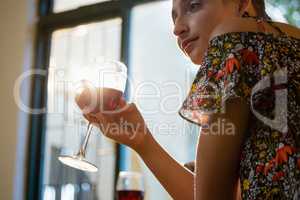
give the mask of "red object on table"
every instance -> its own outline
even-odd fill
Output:
[[[125,190],[123,191],[117,191],[117,200],[143,200],[144,198],[144,192],[140,191],[129,190],[125,191]]]

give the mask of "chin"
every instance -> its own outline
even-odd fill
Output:
[[[189,56],[191,61],[192,61],[194,64],[199,65],[202,63],[203,57],[202,55],[196,55],[198,54],[194,55],[193,54]]]
[[[193,49],[189,55],[190,60],[195,64],[198,65],[202,64],[203,59],[205,51],[201,51],[203,50],[200,48],[197,48]]]

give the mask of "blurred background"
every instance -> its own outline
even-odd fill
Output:
[[[145,180],[146,200],[171,199],[165,191],[136,154],[126,147],[116,144],[94,131],[88,147],[87,157],[100,168],[96,174],[87,173],[69,168],[58,162],[57,156],[64,153],[71,154],[76,152],[85,132],[86,122],[76,108],[74,100],[67,95],[68,85],[63,81],[78,67],[88,67],[100,63],[104,59],[122,60],[128,67],[129,82],[125,95],[128,100],[144,94],[150,98],[135,99],[151,131],[160,144],[175,158],[182,163],[194,160],[198,128],[180,118],[177,112],[197,71],[197,66],[193,65],[179,50],[176,45],[176,39],[172,34],[173,27],[170,14],[171,8],[171,0],[22,0],[2,0],[0,6],[1,31],[0,36],[1,45],[0,54],[1,71],[0,75],[1,101],[0,180],[0,199],[15,199],[70,200],[77,199],[110,200],[114,199],[114,188],[117,175],[121,170],[131,170],[143,173]],[[274,20],[300,26],[300,0],[267,0],[267,11]]]

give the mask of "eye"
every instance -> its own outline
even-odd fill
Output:
[[[190,1],[189,6],[188,4],[189,11],[193,11],[192,12],[197,10],[201,5],[202,4],[198,1],[194,1],[196,0],[192,1],[194,0]]]

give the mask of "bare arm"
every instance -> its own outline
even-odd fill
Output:
[[[144,147],[137,151],[145,163],[159,181],[172,197],[176,200],[194,200],[194,174],[181,165],[168,154],[155,140],[150,133],[145,136]]]
[[[201,123],[208,123],[210,127],[214,124],[219,122],[217,120],[225,121],[225,125],[223,131],[222,128],[216,131],[216,128],[212,129],[202,129],[197,149],[196,172],[196,200],[201,200],[238,199],[237,195],[238,189],[238,175],[240,152],[241,146],[247,126],[249,110],[245,102],[238,99],[232,99],[226,103],[226,113],[222,114],[214,114]],[[235,130],[229,130],[233,126]]]
[[[119,107],[125,109],[121,112],[104,114],[100,112],[94,114],[92,113],[84,114],[84,117],[96,126],[98,126],[104,135],[120,143],[128,146],[135,150],[139,154],[146,164],[170,195],[176,200],[194,200],[194,174],[181,165],[166,152],[155,140],[144,122],[144,120],[138,109],[134,103],[127,104],[125,99],[120,99]],[[77,98],[77,103],[81,109],[85,108],[86,102],[88,98],[84,93]],[[126,124],[122,123],[125,119]]]
[[[225,120],[234,126],[233,135],[224,135],[220,132],[213,133],[203,129],[200,136],[197,150],[196,179],[196,199],[194,196],[194,174],[188,170],[173,159],[155,140],[151,134],[147,134],[144,143],[144,148],[141,148],[138,152],[146,164],[163,186],[175,200],[186,200],[190,199],[205,200],[233,199],[240,200],[239,182],[239,178],[238,174],[240,151],[241,146],[247,126],[249,112],[248,107],[245,102],[237,99],[233,99],[227,102],[226,113],[203,118],[203,120],[211,125],[218,122],[218,120]]]

